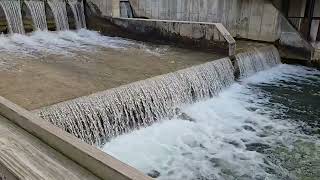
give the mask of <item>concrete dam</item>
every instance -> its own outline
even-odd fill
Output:
[[[319,157],[320,151],[320,118],[319,23],[320,0],[293,1],[274,0],[72,0],[0,0],[0,179],[99,179],[114,180],[131,179],[135,180],[152,179],[176,180],[183,179],[200,179],[204,180],[219,179],[317,179],[320,175]]]

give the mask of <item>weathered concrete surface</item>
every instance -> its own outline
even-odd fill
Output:
[[[198,47],[220,51],[227,53],[225,54],[231,56],[235,55],[236,46],[236,42],[230,34],[221,23],[208,23],[184,21],[175,21],[149,19],[145,19],[117,18],[112,18],[111,22],[123,28],[128,30],[129,32],[136,33],[142,36],[151,37],[159,37],[159,39],[167,40],[173,42],[184,44],[186,46],[190,45],[193,47]]]
[[[168,20],[206,22],[222,23],[233,37],[244,39],[255,40],[267,42],[278,43],[287,49],[286,58],[292,58],[298,56],[300,60],[310,60],[314,50],[310,44],[295,28],[281,13],[274,4],[278,4],[280,3],[274,0],[227,0],[169,0],[129,0],[133,8],[135,17],[143,17],[147,18]],[[106,8],[96,5],[94,0],[88,0],[87,3],[96,8],[94,10],[101,12],[101,16],[106,16],[110,15],[109,11],[113,9],[112,4]],[[202,29],[198,27],[194,27],[195,31],[201,31]],[[108,0],[103,0],[107,5]],[[292,51],[294,55],[290,55]]]
[[[222,23],[234,37],[266,41],[276,41],[279,37],[279,20],[278,22],[279,12],[270,1],[264,0],[247,0],[243,1],[239,0],[172,0],[130,0],[136,17],[146,17],[154,19],[176,20],[183,21],[211,22],[216,23]],[[107,0],[87,0],[89,3],[97,3],[97,6],[104,16],[110,16],[112,9],[112,4]],[[106,4],[108,6],[99,6],[102,4]]]
[[[18,178],[11,173],[7,168],[0,163],[0,179],[3,180],[18,180]]]
[[[32,180],[49,179],[63,179],[67,180],[72,179],[76,180],[83,179],[98,180],[98,178],[91,173],[86,170],[59,153],[42,142],[22,129],[15,125],[4,117],[0,116],[0,131],[1,135],[0,140],[0,161],[2,165],[12,172],[10,177],[9,175],[5,175],[12,179],[14,176],[18,179],[28,179]]]
[[[17,177],[21,179],[30,179],[34,180],[41,179],[89,179],[87,180],[100,178],[107,180],[146,180],[151,179],[135,169],[123,163],[95,148],[77,139],[71,135],[50,124],[26,110],[16,105],[0,96],[0,131],[1,135],[0,140],[0,162],[4,165]]]
[[[155,45],[137,42],[126,49],[99,48],[92,52],[76,52],[77,56],[52,55],[42,56],[38,58],[30,57],[18,58],[7,55],[8,62],[15,63],[13,67],[7,70],[0,70],[0,95],[29,110],[35,109],[71,99],[116,87],[132,82],[175,71],[212,60],[226,57],[217,53],[201,52],[189,49],[183,49],[170,46]],[[1,54],[2,58],[5,55]]]

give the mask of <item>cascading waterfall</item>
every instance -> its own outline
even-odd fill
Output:
[[[84,5],[82,0],[68,0],[68,2],[73,12],[76,22],[76,27],[77,29],[86,28],[86,23],[84,11]]]
[[[25,2],[31,13],[34,25],[34,28],[38,30],[48,30],[47,25],[45,10],[45,5],[44,1],[36,0],[31,0],[29,1],[25,1]]]
[[[56,29],[59,30],[69,30],[68,18],[67,15],[66,4],[64,0],[49,0],[47,1],[54,15],[55,20],[56,24]]]
[[[222,59],[186,69],[137,82],[87,96],[68,101],[40,109],[36,112],[44,119],[72,134],[90,144],[94,144],[98,146],[102,145],[111,138],[130,131],[151,125],[155,122],[167,117],[174,117],[176,109],[180,105],[193,103],[196,101],[214,96],[224,88],[230,85],[234,82],[234,70],[231,62],[229,58]]]
[[[120,16],[122,17],[129,18],[133,18],[133,14],[132,9],[130,5],[130,2],[126,1],[120,1]]]
[[[9,0],[11,1],[5,0],[0,0],[0,4],[5,13],[8,24],[8,28],[10,33],[17,33],[24,34],[24,28],[22,18],[21,9],[21,5],[20,0]]]
[[[265,46],[267,47],[257,48],[251,51],[249,51],[242,53],[236,55],[237,68],[239,69],[240,76],[243,77],[247,77],[257,72],[273,67],[278,64],[281,64],[281,59],[278,50],[273,46]]]

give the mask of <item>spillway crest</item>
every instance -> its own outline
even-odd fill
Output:
[[[42,109],[38,112],[41,117],[90,144],[102,145],[111,138],[135,129],[148,126],[161,119],[175,115],[175,107],[184,104],[189,104],[199,100],[211,97],[217,94],[224,88],[230,85],[234,82],[234,72],[232,64],[228,57],[218,60],[197,66],[145,80],[137,82],[87,96],[68,101],[48,107]]]

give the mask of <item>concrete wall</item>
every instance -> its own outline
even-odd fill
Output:
[[[180,43],[184,45],[184,46],[199,47],[212,50],[221,51],[227,55],[231,56],[235,55],[236,46],[236,42],[233,38],[221,23],[201,23],[186,21],[182,21],[146,19],[142,19],[134,18],[136,19],[126,18],[112,18],[111,21],[116,25],[128,30],[130,32],[138,34],[142,36],[151,37],[158,37],[163,40],[167,39],[173,42]]]
[[[193,21],[216,22],[222,23],[234,37],[239,37],[248,39],[268,41],[275,41],[278,37],[278,12],[271,2],[264,0],[130,0],[131,3],[135,11],[138,16],[144,16],[157,19],[165,19],[186,20]]]
[[[270,1],[266,0],[129,0],[134,10],[136,16],[141,17],[146,17],[154,19],[160,19],[175,20],[209,22],[218,23],[222,23],[234,37],[266,41],[274,41],[279,38],[279,12]],[[108,2],[112,0],[89,0],[87,1],[95,3],[98,1],[97,5],[102,13],[102,15],[109,16],[112,10],[112,5]],[[109,6],[99,6],[102,4],[109,4]]]
[[[155,19],[172,20],[181,20],[190,21],[222,23],[233,37],[277,43],[278,42],[286,48],[290,47],[292,51],[300,53],[300,59],[310,59],[315,50],[311,45],[282,14],[278,8],[281,8],[281,0],[129,0],[134,10],[135,17],[143,17]],[[107,8],[94,5],[94,0],[86,0],[100,11],[102,16],[108,16],[109,12],[112,11],[112,4]],[[112,0],[100,0],[100,2],[106,2]],[[302,13],[300,10],[298,14]]]

